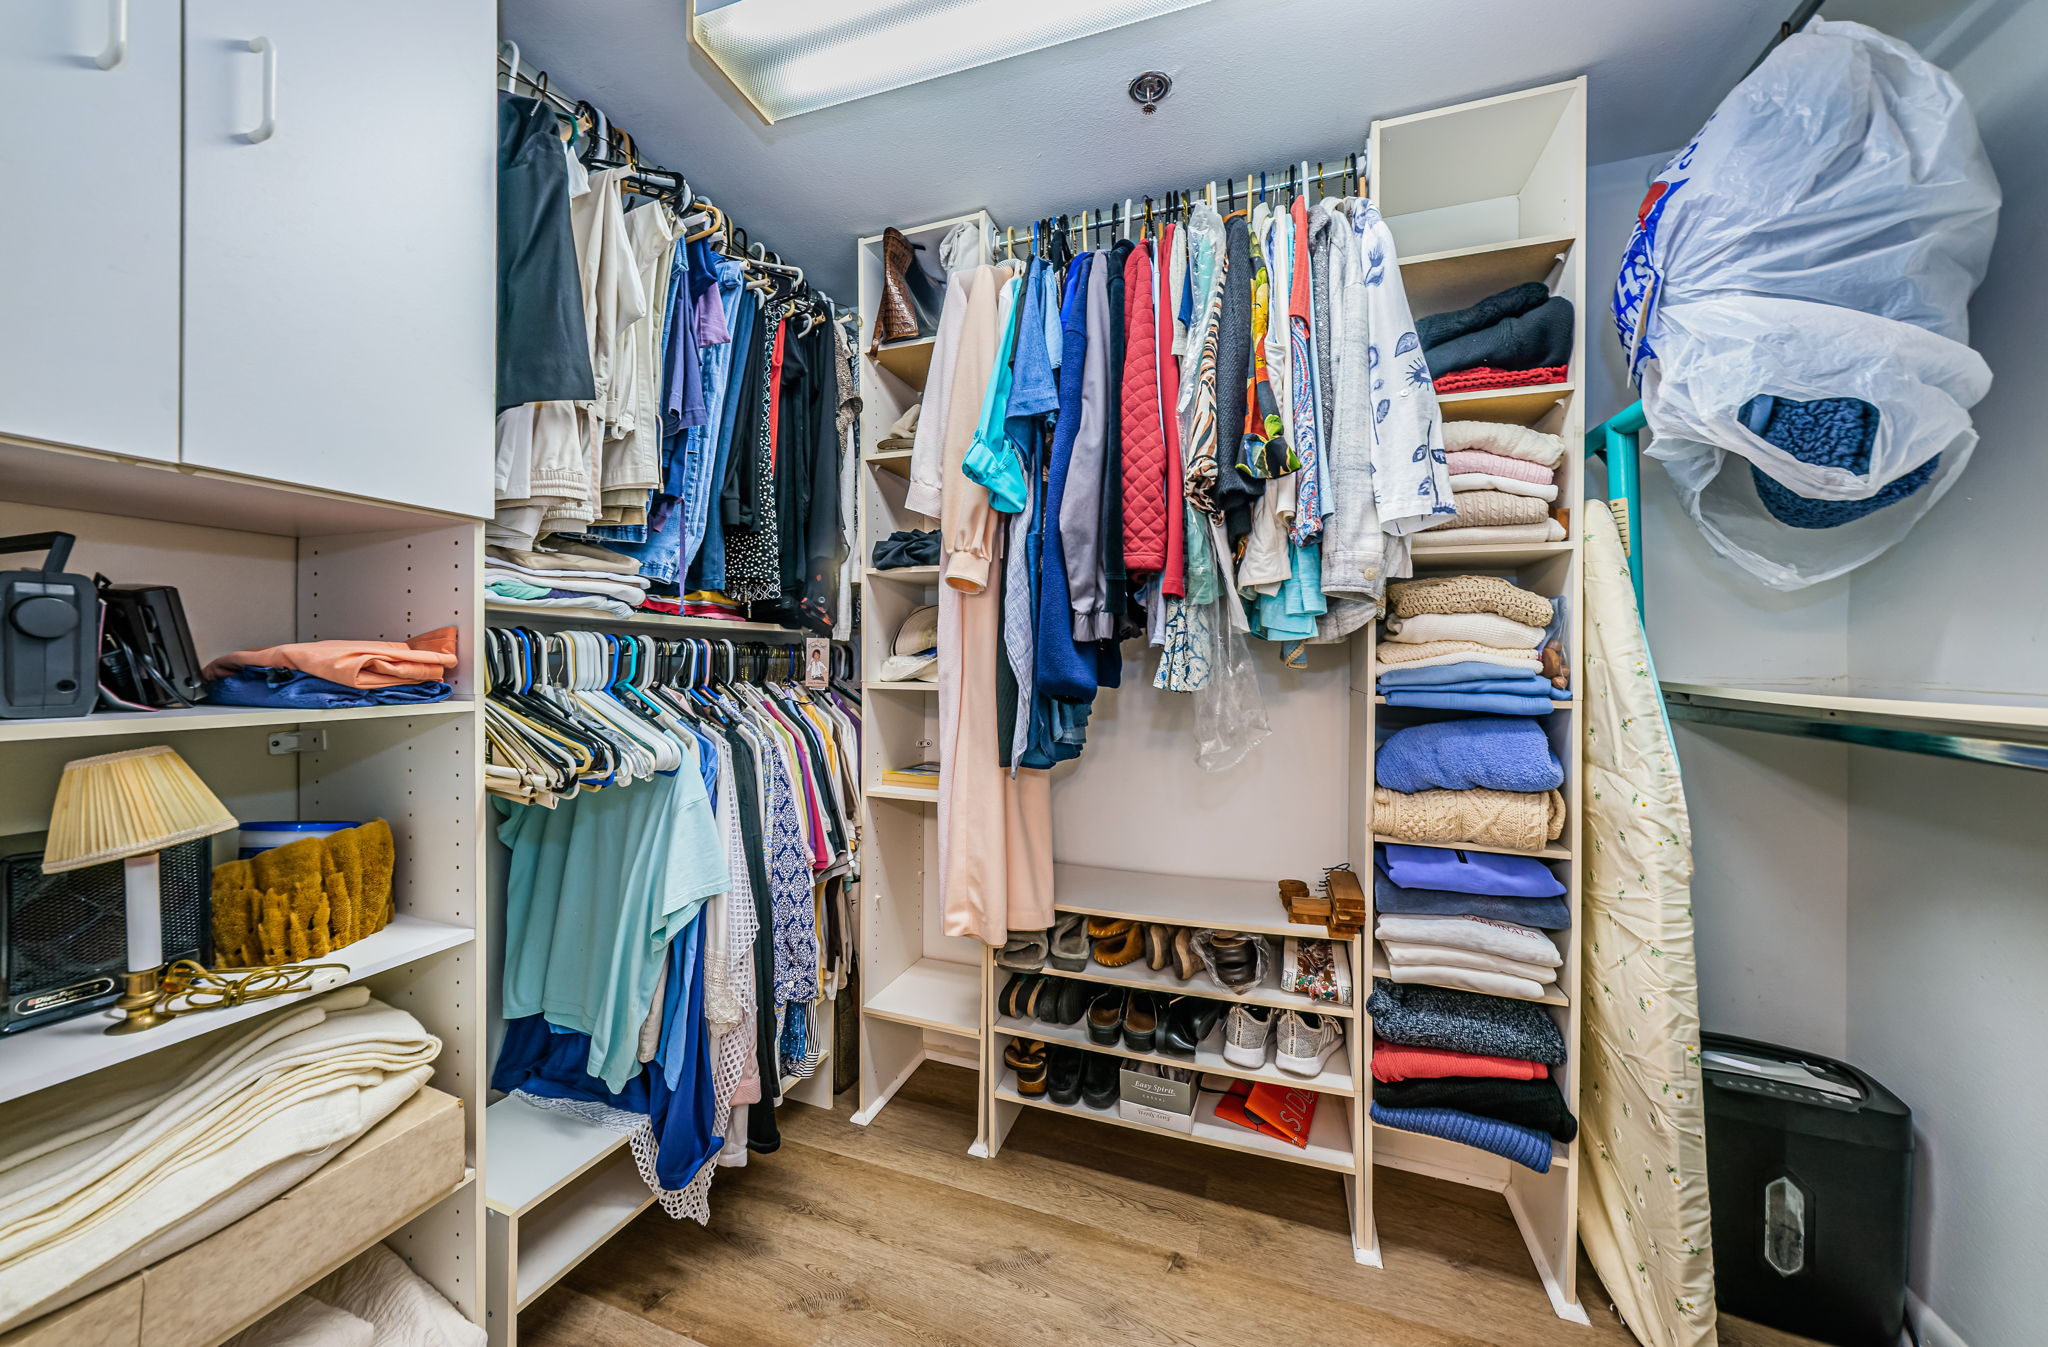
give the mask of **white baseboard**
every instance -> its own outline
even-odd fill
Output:
[[[1916,1295],[1908,1290],[1906,1311],[1907,1333],[1915,1347],[1968,1347],[1962,1337]]]

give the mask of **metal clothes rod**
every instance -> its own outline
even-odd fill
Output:
[[[1745,71],[1743,78],[1754,72],[1785,39],[1802,29],[1820,10],[1823,0],[1803,0],[1789,18],[1780,24],[1778,32]]]
[[[1189,190],[1172,189],[1159,196],[1130,197],[1103,210],[1087,209],[1034,217],[1041,233],[1062,233],[1074,237],[1082,249],[1098,229],[1127,231],[1153,220],[1182,221],[1196,201],[1208,201],[1224,214],[1229,214],[1233,202],[1242,201],[1248,208],[1254,201],[1276,195],[1304,195],[1330,181],[1356,181],[1358,195],[1364,195],[1369,177],[1368,153],[1361,149],[1334,165],[1318,160],[1312,173],[1307,159],[1276,170],[1247,173],[1240,189],[1237,178],[1214,179]],[[1001,247],[1012,256],[1019,241],[1029,241],[1033,227],[1007,227]],[[1318,191],[1315,200],[1343,193]]]
[[[624,136],[624,150],[631,158],[616,166],[630,166],[640,178],[666,177],[673,180],[678,194],[686,203],[693,200],[717,209],[708,197],[696,196],[684,173],[642,159],[630,135],[623,132],[594,104],[567,99],[551,87],[548,74],[522,59],[517,42],[501,41],[497,55],[497,69],[515,85],[524,84],[534,97],[568,117],[579,120],[586,111],[594,115],[608,148],[618,146],[612,135]],[[741,259],[770,270],[794,275],[800,283],[805,278],[801,268],[782,263],[779,255],[763,247],[764,257],[747,256]],[[823,290],[812,285],[811,290],[837,314],[845,308]],[[751,240],[749,232],[735,225],[737,232]]]

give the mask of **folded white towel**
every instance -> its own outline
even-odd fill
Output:
[[[600,580],[629,585],[645,590],[652,582],[647,576],[636,574],[619,574],[583,569],[528,567],[487,555],[486,566],[488,570],[499,570],[538,580],[571,579],[579,581]]]
[[[1474,641],[1518,654],[1535,649],[1543,643],[1545,628],[1521,623],[1495,613],[1427,613],[1405,618],[1390,615],[1385,622],[1385,636],[1389,642],[1412,645],[1441,640],[1463,640]]]
[[[1547,988],[1530,980],[1486,971],[1445,966],[1417,965],[1390,965],[1389,976],[1395,983],[1416,983],[1460,989],[1486,994],[1526,1000],[1537,1000],[1546,994]]]
[[[1520,425],[1479,421],[1447,421],[1442,428],[1445,451],[1479,450],[1553,467],[1562,461],[1565,444],[1560,437]]]
[[[1495,490],[1509,494],[1526,496],[1553,503],[1558,498],[1558,487],[1554,484],[1533,483],[1487,473],[1453,473],[1449,479],[1453,492],[1484,490]]]
[[[1376,922],[1375,935],[1383,941],[1407,941],[1489,953],[1530,964],[1554,968],[1562,963],[1562,956],[1548,934],[1530,927],[1474,916],[1399,915],[1383,913]]]
[[[1540,984],[1554,982],[1558,973],[1554,967],[1512,959],[1482,951],[1426,943],[1390,940],[1380,942],[1390,964],[1428,965],[1467,968],[1525,978]]]

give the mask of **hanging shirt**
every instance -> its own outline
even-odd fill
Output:
[[[506,814],[498,835],[514,852],[507,876],[504,1012],[507,1018],[543,1013],[552,1024],[592,1035],[589,1071],[616,1091],[638,1070],[637,1042],[668,945],[705,900],[730,886],[726,863],[701,773],[693,760],[680,771],[631,785],[580,794],[554,808],[500,802]]]

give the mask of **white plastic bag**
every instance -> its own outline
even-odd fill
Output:
[[[1953,481],[1976,443],[1967,412],[1989,387],[1989,368],[1967,345],[1967,301],[1983,275],[1996,227],[1999,192],[1969,110],[1953,81],[1902,43],[1859,24],[1816,21],[1784,43],[1738,87],[1651,186],[1614,293],[1614,318],[1642,389],[1654,456],[1665,462],[1692,513],[1716,549],[1777,588],[1798,588],[1853,569],[1898,541]],[[1801,401],[1858,397],[1878,409],[1878,432],[1865,471],[1804,463],[1752,433],[1740,419],[1743,407],[1760,394]],[[1763,509],[1747,466],[1752,464],[1801,496],[1834,501],[1868,500],[1939,453],[1933,479],[1907,498],[1839,528],[1787,528]]]

